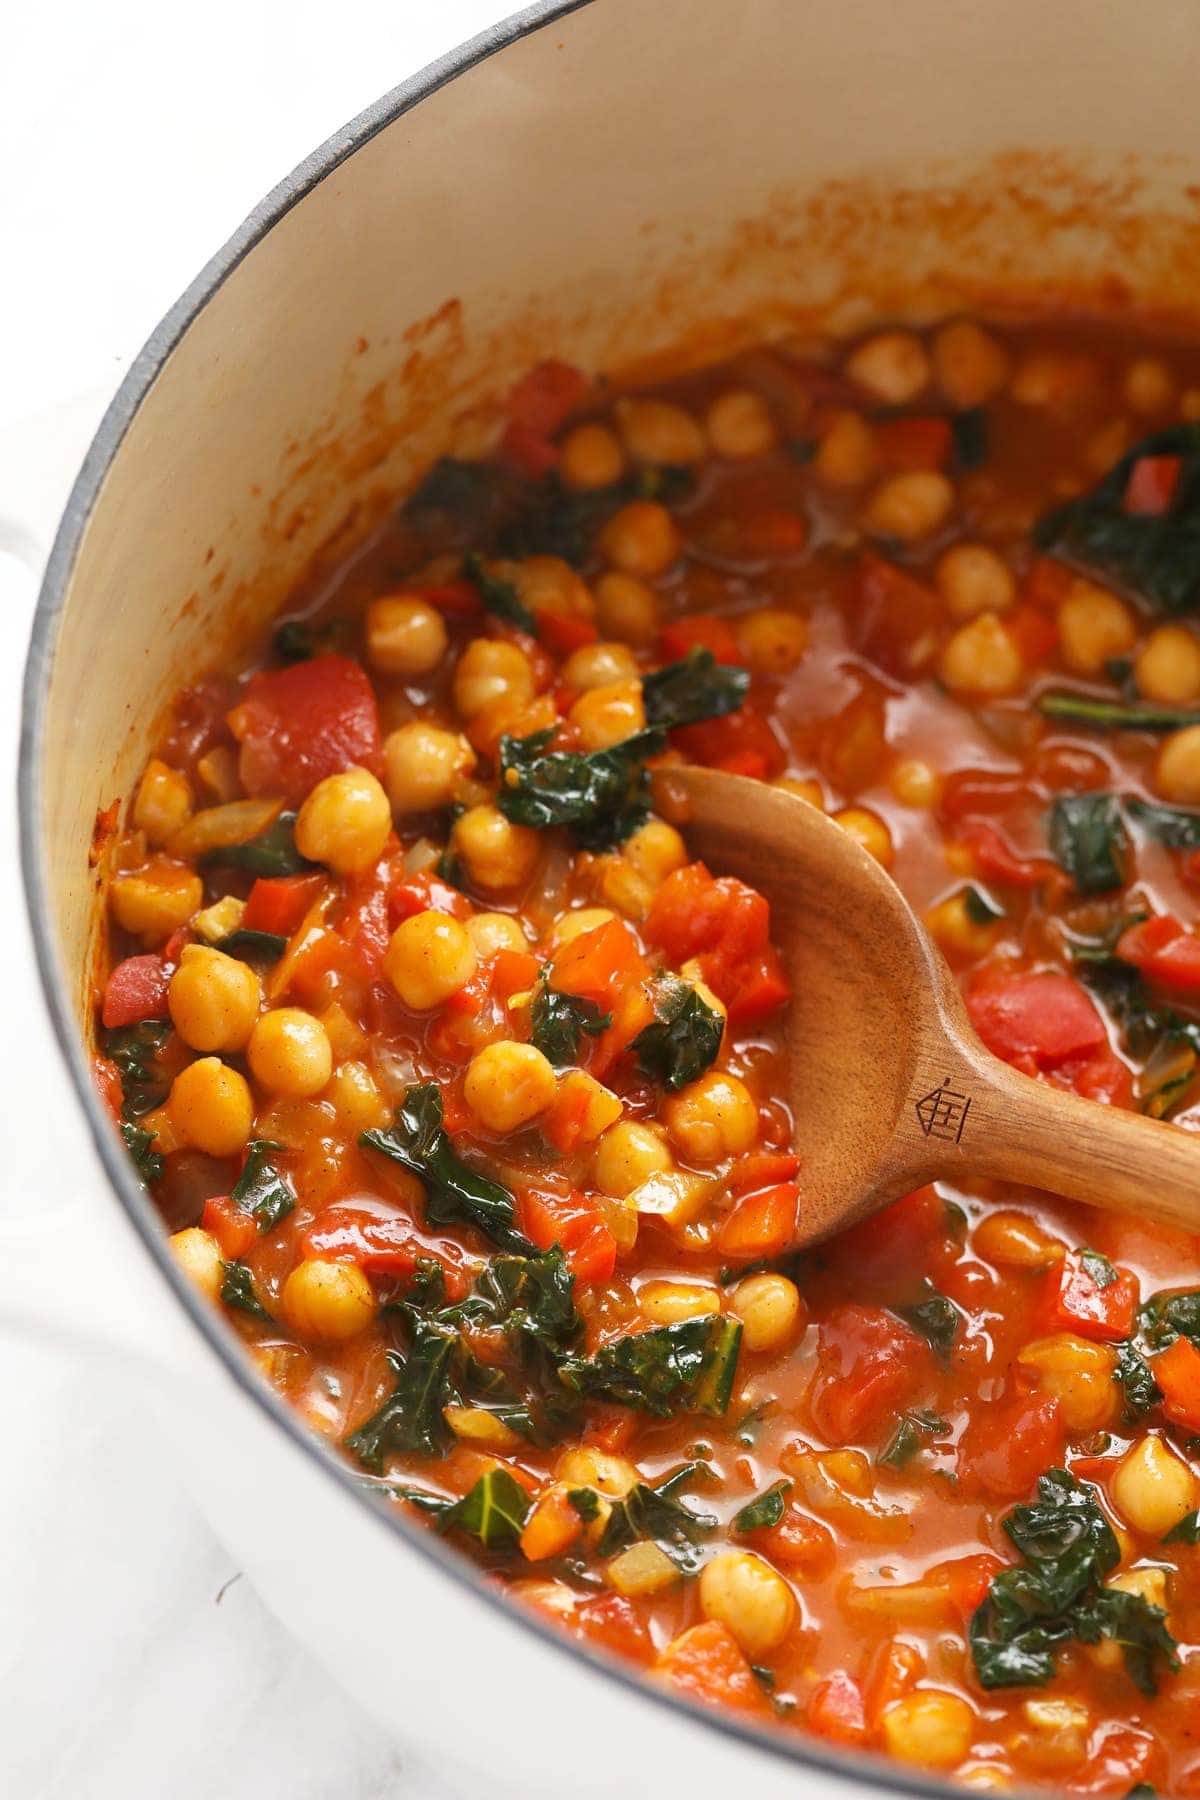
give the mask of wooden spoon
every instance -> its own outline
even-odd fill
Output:
[[[1168,1123],[1084,1099],[1019,1073],[989,1052],[974,1032],[951,972],[893,881],[873,858],[817,808],[787,791],[755,780],[695,767],[662,770],[655,781],[661,810],[685,829],[692,849],[717,873],[739,875],[767,895],[772,911],[772,932],[794,987],[786,1031],[802,1199],[797,1245],[819,1241],[933,1178],[1010,1180],[1195,1231],[1200,1230],[1200,1141]]]

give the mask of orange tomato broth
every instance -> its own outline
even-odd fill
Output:
[[[1148,1436],[1171,1447],[1193,1508],[1200,1387],[1181,1365],[1165,1402],[1131,1424],[1113,1368],[1138,1298],[1194,1280],[1196,1240],[1010,1186],[925,1189],[798,1261],[785,1248],[804,1189],[804,1144],[791,1145],[779,1033],[786,990],[762,932],[734,941],[704,911],[714,891],[670,831],[598,854],[571,848],[565,830],[458,832],[451,808],[492,807],[501,735],[547,730],[568,751],[629,735],[640,676],[701,646],[750,673],[748,699],[733,715],[676,728],[651,761],[689,758],[796,784],[883,859],[952,962],[988,1044],[1029,1072],[1119,1106],[1146,1103],[1143,1058],[1083,983],[1069,946],[1139,914],[1171,916],[1149,946],[1120,942],[1160,1000],[1188,1012],[1197,871],[1192,855],[1135,833],[1122,888],[1082,895],[1048,849],[1045,815],[1057,796],[1107,789],[1169,801],[1200,799],[1185,742],[1144,731],[1099,732],[1046,719],[1031,704],[1044,691],[1186,690],[1189,646],[1163,639],[1144,597],[1033,549],[1033,521],[1098,480],[1138,437],[1200,414],[1200,349],[1113,321],[1069,319],[765,347],[656,391],[665,413],[552,364],[518,383],[492,464],[506,494],[557,483],[585,496],[620,478],[633,517],[600,496],[578,563],[497,554],[494,515],[407,508],[353,559],[297,597],[290,617],[315,633],[316,658],[287,664],[269,644],[258,668],[206,677],[184,693],[109,870],[114,966],[102,1010],[105,1027],[163,1020],[143,1146],[163,1157],[154,1192],[183,1260],[215,1299],[224,1261],[242,1263],[268,1319],[228,1310],[251,1357],[315,1430],[340,1443],[376,1411],[395,1385],[384,1351],[407,1346],[401,1299],[418,1255],[442,1257],[455,1298],[497,1249],[472,1226],[430,1224],[420,1181],[356,1140],[364,1123],[386,1128],[409,1083],[437,1082],[454,1148],[515,1192],[517,1229],[568,1251],[587,1352],[696,1306],[753,1313],[729,1266],[768,1264],[796,1315],[759,1321],[767,1348],[741,1347],[725,1414],[589,1402],[559,1442],[445,1437],[440,1455],[387,1454],[380,1475],[435,1495],[462,1497],[490,1467],[511,1470],[544,1528],[499,1551],[454,1534],[515,1596],[695,1697],[990,1786],[1038,1784],[1119,1795],[1136,1783],[1200,1793],[1197,1549],[1123,1513],[1117,1469]],[[1091,1484],[1119,1535],[1121,1570],[1160,1568],[1182,1667],[1141,1694],[1119,1659],[1067,1640],[1047,1685],[984,1689],[974,1671],[965,1628],[994,1574],[1016,1556],[1000,1522],[1054,1465]],[[285,1004],[321,1021],[335,1073],[310,1096],[265,1089],[243,1038],[218,1053],[250,1085],[254,1138],[267,1139],[296,1204],[264,1233],[230,1199],[243,1153],[218,1153],[170,1085],[205,1049],[174,972],[221,897],[250,901],[242,923],[289,939],[282,960],[256,963],[268,1010]],[[697,1183],[674,1224],[604,1190],[581,1106],[556,1098],[517,1130],[489,1129],[469,1102],[471,1059],[489,1043],[530,1038],[529,994],[551,966],[618,1023],[581,1041],[575,1058]],[[301,807],[314,784],[355,765],[390,785],[395,827],[362,869],[311,868],[281,888],[186,853],[205,810],[251,794]],[[694,1458],[709,1464],[682,1498],[720,1520],[695,1559],[751,1551],[768,1566],[766,1607],[722,1581],[604,1555],[566,1495],[560,1459],[581,1447],[652,1483]],[[632,1051],[654,968],[675,969],[732,1010],[714,1069],[741,1084],[742,1141],[685,1089],[668,1096]],[[490,960],[441,1005],[406,1006],[386,971],[396,930],[431,907],[447,916],[501,911],[521,922],[524,945]],[[466,742],[435,807],[409,811],[383,745],[414,719],[433,722]],[[304,1258],[368,1270],[333,1320],[284,1283]],[[456,706],[455,665],[479,635],[516,648],[481,708]],[[931,1286],[959,1310],[954,1343],[941,1357],[902,1313]],[[597,641],[619,651],[592,667],[619,680],[583,706],[563,667]],[[732,1517],[780,1478],[791,1482],[780,1524],[743,1533]],[[906,1408],[941,1417],[900,1467],[880,1461]],[[379,596],[419,599],[408,652],[386,646]],[[534,635],[480,604],[481,571],[533,612]],[[579,907],[607,908],[612,920],[556,952],[555,920]],[[1162,468],[1141,471],[1132,504],[1161,513],[1173,486]],[[1200,1101],[1188,1064],[1170,1102],[1177,1124],[1196,1129]],[[100,1029],[97,1077],[118,1112],[122,1080]],[[1086,1246],[1112,1259],[1116,1279],[1099,1286],[1075,1254]],[[944,560],[959,543],[986,546],[984,559]],[[455,832],[471,852],[432,867]],[[1080,1366],[1063,1374],[1064,1333]]]

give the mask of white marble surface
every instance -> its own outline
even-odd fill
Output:
[[[303,0],[211,0],[202,8],[173,8],[143,0],[38,0],[7,21],[0,70],[0,827],[0,1083],[7,1129],[0,1167],[0,1209],[23,1212],[56,1204],[56,1117],[69,1105],[29,966],[11,806],[20,661],[34,582],[3,550],[17,546],[33,561],[36,541],[66,489],[89,432],[133,354],[166,307],[256,200],[326,135],[402,77],[505,12],[504,0],[342,0],[336,8]],[[170,1793],[172,1800],[318,1800],[430,1795],[419,1736],[400,1752],[280,1628],[201,1520],[145,1423],[136,1378],[74,1348],[0,1336],[0,1793],[22,1800],[133,1800]],[[29,534],[4,533],[14,515],[30,522]]]

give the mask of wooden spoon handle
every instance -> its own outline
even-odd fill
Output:
[[[959,1040],[951,1085],[953,1097],[931,1090],[924,1120],[918,1116],[917,1128],[947,1135],[925,1137],[926,1151],[942,1150],[945,1174],[958,1167],[974,1174],[1036,1186],[1093,1205],[1124,1211],[1200,1233],[1200,1138],[1174,1125],[1082,1098],[1019,1073],[990,1054],[977,1042]],[[948,1137],[952,1127],[957,1135],[952,1151]]]

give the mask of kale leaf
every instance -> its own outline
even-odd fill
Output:
[[[642,686],[646,722],[649,727],[671,728],[731,713],[742,706],[749,690],[750,676],[746,669],[717,663],[711,650],[695,646],[685,657],[643,677]]]
[[[940,1359],[945,1360],[953,1346],[963,1317],[955,1304],[926,1281],[924,1296],[913,1304],[896,1308],[899,1314],[925,1337]]]
[[[927,1409],[913,1409],[901,1413],[896,1429],[888,1443],[877,1459],[881,1464],[899,1469],[903,1469],[923,1446],[923,1439],[944,1436],[950,1431],[949,1423],[945,1418]]]
[[[476,1281],[476,1294],[507,1333],[523,1358],[533,1351],[556,1357],[571,1352],[582,1331],[582,1320],[574,1302],[574,1279],[561,1247],[556,1243],[550,1249],[524,1256],[493,1257]]]
[[[1161,1391],[1146,1360],[1133,1344],[1126,1342],[1117,1348],[1117,1365],[1113,1376],[1121,1385],[1126,1420],[1135,1421],[1145,1416],[1162,1398]]]
[[[791,1491],[792,1483],[782,1479],[743,1506],[735,1515],[732,1522],[733,1529],[739,1532],[749,1532],[757,1529],[777,1526],[783,1518],[786,1510],[786,1496]]]
[[[555,990],[543,979],[537,986],[530,1010],[531,1041],[556,1068],[571,1064],[577,1060],[581,1032],[596,1037],[612,1023],[612,1013],[602,1013],[594,1001]]]
[[[1163,1536],[1163,1543],[1179,1542],[1191,1545],[1200,1544],[1200,1511],[1194,1510],[1186,1515]]]
[[[437,1225],[469,1224],[474,1226],[500,1248],[522,1253],[534,1248],[514,1226],[515,1204],[511,1191],[471,1167],[459,1158],[444,1127],[441,1091],[433,1082],[408,1088],[392,1127],[362,1132],[359,1142],[393,1160],[419,1178],[424,1186],[427,1219]]]
[[[280,813],[265,831],[243,843],[214,850],[199,857],[200,866],[212,865],[240,870],[259,878],[271,878],[295,875],[313,866],[301,855],[296,846],[294,833],[296,813],[286,811]]]
[[[1168,848],[1179,850],[1192,850],[1200,847],[1200,809],[1170,806],[1135,798],[1127,798],[1124,803],[1127,814],[1147,835]]]
[[[1071,877],[1079,894],[1090,895],[1125,886],[1130,867],[1130,845],[1117,796],[1109,793],[1060,794],[1051,808],[1048,818],[1048,835],[1052,856]]]
[[[977,1673],[985,1689],[1045,1683],[1054,1675],[1058,1649],[1071,1638],[1093,1644],[1107,1638],[1120,1644],[1130,1676],[1143,1693],[1154,1693],[1159,1662],[1173,1669],[1179,1664],[1163,1612],[1138,1596],[1104,1585],[1104,1578],[1120,1561],[1120,1546],[1097,1502],[1094,1489],[1056,1467],[1039,1478],[1037,1502],[1016,1507],[1003,1524],[1025,1562],[997,1573],[970,1623],[969,1636]]]
[[[259,1299],[255,1289],[250,1269],[241,1261],[228,1261],[223,1263],[220,1297],[226,1305],[259,1320],[272,1322],[272,1316]]]
[[[1139,1331],[1152,1351],[1165,1350],[1178,1336],[1184,1336],[1200,1349],[1200,1289],[1160,1290],[1139,1309]]]
[[[500,784],[496,805],[512,822],[539,830],[568,825],[578,848],[599,852],[613,848],[641,825],[649,814],[649,781],[644,760],[665,748],[665,732],[646,729],[610,747],[588,753],[549,751],[553,728],[519,739],[504,735],[500,747]]]
[[[535,616],[521,601],[514,583],[488,572],[480,555],[472,550],[463,559],[463,573],[476,589],[486,610],[531,635],[536,635],[537,623]]]
[[[159,1180],[163,1172],[163,1157],[153,1150],[154,1136],[150,1131],[128,1120],[122,1120],[120,1127],[121,1136],[139,1177],[144,1184],[151,1185]]]
[[[728,1406],[740,1347],[741,1327],[737,1322],[710,1314],[624,1337],[602,1346],[591,1357],[568,1357],[559,1366],[559,1379],[568,1389],[590,1398],[617,1403],[665,1418],[682,1409],[722,1415]]]
[[[1171,732],[1200,722],[1200,710],[1193,708],[1173,708],[1147,704],[1104,700],[1087,695],[1068,693],[1046,693],[1037,697],[1034,703],[1036,710],[1048,718],[1101,730],[1140,730],[1156,732]]]
[[[487,1550],[510,1550],[517,1542],[531,1506],[529,1495],[506,1468],[498,1466],[486,1471],[463,1497],[456,1501],[402,1484],[389,1484],[389,1491],[431,1515],[440,1533],[456,1528],[473,1537]]]
[[[443,518],[467,537],[478,538],[496,511],[501,483],[499,470],[494,463],[444,457],[437,460],[403,505],[404,516],[413,522],[424,523],[433,515]]]
[[[1123,456],[1092,490],[1052,510],[1036,523],[1032,539],[1039,550],[1061,556],[1122,586],[1159,614],[1178,615],[1192,610],[1200,590],[1200,423],[1188,422],[1149,435]],[[1127,513],[1123,506],[1129,475],[1143,457],[1177,454],[1183,462],[1168,510],[1158,515]]]
[[[287,947],[287,936],[251,929],[238,928],[223,938],[217,946],[223,953],[244,961],[277,961]]]
[[[261,1232],[265,1233],[274,1229],[295,1207],[295,1197],[273,1162],[272,1154],[283,1147],[269,1140],[254,1139],[248,1144],[243,1169],[231,1191],[231,1199],[241,1209],[255,1218]]]
[[[161,1105],[171,1085],[159,1066],[160,1053],[170,1033],[170,1023],[160,1020],[149,1020],[126,1026],[106,1029],[101,1033],[100,1046],[103,1053],[116,1066],[121,1083],[123,1096],[122,1114],[125,1121],[134,1121]]]
[[[630,1044],[642,1071],[660,1084],[671,1093],[697,1079],[715,1060],[720,1050],[724,1026],[722,1016],[703,999],[695,987],[675,975],[661,976],[654,986],[655,1021],[645,1027]]]
[[[686,1574],[699,1568],[698,1544],[719,1525],[715,1516],[686,1506],[674,1497],[701,1473],[708,1477],[711,1473],[703,1462],[693,1460],[654,1485],[639,1481],[622,1498],[613,1500],[597,1549],[605,1557],[638,1540],[655,1540]]]
[[[394,1388],[375,1413],[345,1440],[347,1448],[368,1468],[380,1472],[386,1455],[400,1450],[435,1456],[445,1447],[449,1434],[443,1415],[443,1406],[453,1403],[455,1396],[450,1384],[451,1361],[457,1342],[456,1333],[444,1326],[419,1319],[413,1322],[411,1348],[405,1353],[388,1351],[388,1361],[397,1379]]]

